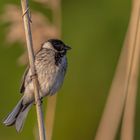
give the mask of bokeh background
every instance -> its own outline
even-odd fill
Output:
[[[53,140],[93,140],[95,136],[96,132],[102,113],[108,94],[112,81],[121,50],[123,44],[129,21],[131,6],[131,0],[90,0],[86,1],[76,0],[62,0],[61,4],[62,14],[62,27],[61,32],[62,36],[62,40],[71,46],[72,50],[68,54],[69,67],[64,84],[58,95],[53,135]],[[5,116],[14,106],[21,96],[19,92],[20,82],[25,66],[20,64],[19,58],[24,54],[25,49],[20,41],[14,41],[9,43],[8,39],[10,22],[5,22],[5,20],[10,21],[12,17],[4,16],[5,12],[5,8],[8,4],[13,5],[20,6],[20,1],[14,0],[9,0],[5,1],[0,1],[0,67],[0,123]],[[5,140],[18,139],[22,140],[27,139],[35,139],[36,127],[36,118],[35,107],[32,108],[24,127],[22,133],[18,134],[14,128],[8,128],[0,124],[0,139]],[[31,9],[37,10],[51,19],[51,13],[48,8],[37,3],[31,0]],[[140,97],[138,93],[137,104],[137,110],[135,124],[136,124],[135,131],[135,140],[139,140],[140,136],[139,132],[140,126],[139,116],[140,118],[139,103]],[[45,98],[44,103],[44,113],[46,110],[46,104],[47,100]],[[38,31],[38,34],[43,34],[43,32]],[[12,12],[10,8],[6,11]],[[23,40],[25,40],[25,36],[23,36]],[[32,19],[34,23],[34,18],[32,18]]]

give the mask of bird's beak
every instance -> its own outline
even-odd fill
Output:
[[[68,50],[72,49],[71,48],[70,46],[65,45],[65,49]]]

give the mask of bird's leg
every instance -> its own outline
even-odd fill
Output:
[[[31,80],[37,76],[36,72],[35,74],[34,74],[30,76]],[[39,97],[41,98],[37,100],[40,100],[41,105],[43,102],[43,97]],[[39,93],[41,92],[41,88],[39,83],[38,82],[39,88]],[[34,104],[36,105],[36,101]],[[42,94],[40,94],[40,95],[41,95]]]
[[[43,102],[43,97],[39,97],[41,98],[37,100],[41,101],[40,102],[41,105]],[[35,100],[34,105],[36,105],[37,104]]]
[[[43,103],[43,97],[40,98],[41,104]]]

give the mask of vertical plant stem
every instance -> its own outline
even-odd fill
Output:
[[[52,140],[53,129],[54,125],[55,118],[55,114],[57,99],[57,95],[52,96],[48,97],[47,105],[46,120],[46,126],[47,140]]]
[[[40,140],[46,140],[45,131],[44,123],[43,119],[43,115],[41,106],[41,102],[39,92],[39,85],[36,72],[34,62],[35,57],[34,56],[33,46],[32,39],[32,35],[31,31],[30,22],[29,11],[28,0],[21,0],[22,11],[23,13],[23,17],[25,32],[27,45],[29,61],[30,65],[31,73],[32,77],[31,75],[33,82],[34,90],[34,94],[35,98],[36,108],[38,124],[39,134]]]
[[[62,21],[61,14],[61,0],[53,0],[54,2],[52,3],[56,3],[52,6],[53,20],[53,24],[55,25],[57,32],[57,37],[60,38],[61,38],[61,19]]]
[[[46,118],[46,126],[47,140],[52,140],[53,131],[55,118],[55,114],[57,101],[57,94],[56,94],[53,96],[48,97],[47,105]],[[55,26],[57,35],[56,35],[59,39],[61,36],[61,0],[50,0],[51,7],[52,11],[53,15],[52,13],[53,19],[53,23]]]

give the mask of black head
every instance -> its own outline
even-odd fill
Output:
[[[70,47],[64,44],[61,40],[57,39],[49,39],[48,42],[50,42],[52,44],[53,48],[59,52],[61,52],[66,51],[72,49]]]

